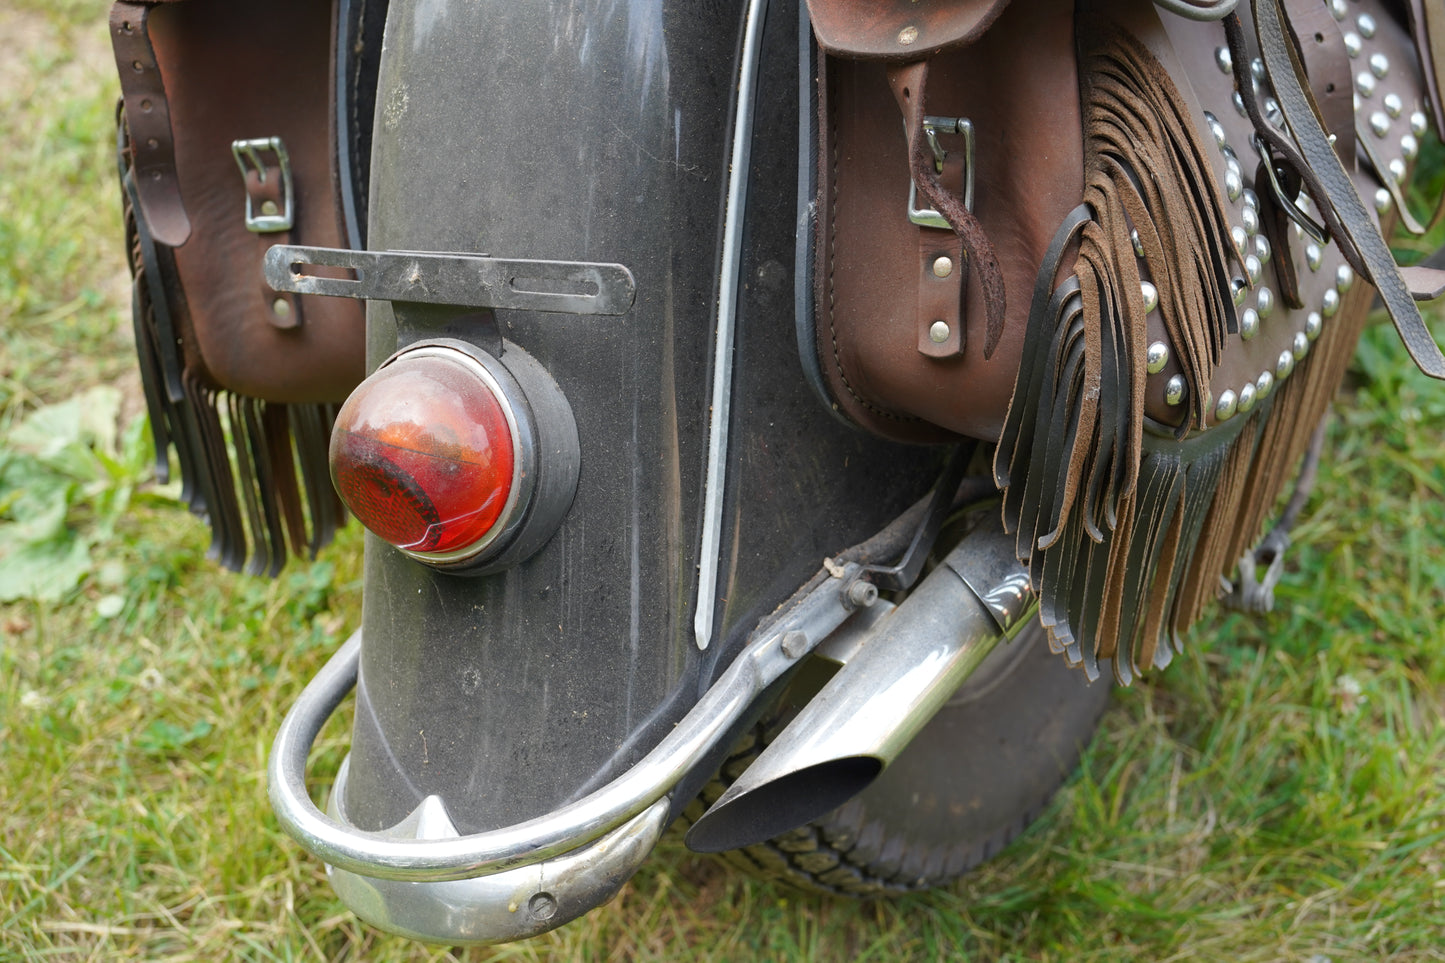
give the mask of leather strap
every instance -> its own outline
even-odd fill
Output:
[[[1341,30],[1326,4],[1313,0],[1284,0],[1283,9],[1287,24],[1304,65],[1314,100],[1319,108],[1325,129],[1335,135],[1335,152],[1351,174],[1355,169],[1356,144],[1352,73]]]
[[[1445,131],[1445,104],[1442,104],[1441,92],[1445,85],[1440,75],[1445,71],[1445,4],[1438,0],[1410,0],[1408,6],[1411,22],[1411,30],[1425,81],[1435,129],[1439,131]]]
[[[1409,353],[1424,373],[1438,379],[1445,379],[1445,358],[1426,326],[1386,244],[1356,192],[1352,180],[1331,145],[1308,94],[1299,81],[1303,69],[1284,29],[1279,0],[1260,0],[1255,6],[1255,24],[1266,69],[1285,117],[1299,144],[1299,149],[1324,191],[1314,199],[1328,218],[1333,211],[1331,230],[1353,267],[1376,288]]]
[[[987,321],[984,354],[985,359],[992,355],[1001,337],[1006,307],[1006,298],[1001,268],[992,244],[983,228],[957,195],[945,188],[940,179],[924,134],[925,100],[928,66],[926,60],[887,69],[888,81],[903,115],[908,143],[910,172],[919,191],[946,220],[960,239],[969,269],[976,272],[983,293]]]
[[[147,28],[149,7],[144,3],[116,2],[110,12],[110,29],[126,114],[132,136],[138,212],[148,224],[155,240],[172,247],[183,245],[191,233],[191,226],[182,202],[176,169],[174,140],[165,88]]]
[[[275,154],[255,155],[262,165],[259,169],[248,165],[245,172],[244,183],[249,209],[257,212],[282,210],[289,202],[283,193],[283,173]],[[261,289],[260,296],[266,319],[275,327],[283,330],[296,328],[302,323],[301,302],[297,295],[289,292],[276,292],[263,279],[258,278]],[[274,245],[286,245],[291,243],[292,232],[287,229],[254,234],[258,242],[257,263],[262,261],[267,250]]]

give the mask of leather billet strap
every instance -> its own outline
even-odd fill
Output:
[[[1317,109],[1299,78],[1303,71],[1297,51],[1286,32],[1278,0],[1260,0],[1255,6],[1254,17],[1262,58],[1284,116],[1295,136],[1310,192],[1351,266],[1377,290],[1411,357],[1425,374],[1445,380],[1445,357],[1431,335],[1385,241],[1370,216],[1320,122]],[[1258,130],[1268,130],[1272,140],[1283,140],[1258,115],[1258,105],[1245,96]]]
[[[1442,101],[1442,93],[1445,89],[1445,79],[1441,78],[1445,70],[1445,5],[1439,0],[1409,0],[1407,8],[1410,18],[1410,25],[1425,82],[1433,121],[1437,131],[1445,131],[1445,105]]]

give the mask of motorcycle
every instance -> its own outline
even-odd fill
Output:
[[[1393,221],[1424,234],[1403,193],[1436,108],[1426,19],[1354,0],[1287,9],[1263,0],[1242,18],[1229,3],[955,3],[933,11],[845,2],[710,4],[359,0],[238,8],[188,1],[117,4],[111,21],[125,90],[119,150],[136,278],[138,342],[160,456],[174,446],[192,505],[212,519],[219,561],[264,572],[323,542],[348,511],[367,527],[362,626],[305,689],[276,735],[267,778],[278,821],[325,865],[343,902],[372,925],[421,940],[457,944],[518,940],[564,924],[613,897],[673,822],[686,822],[688,845],[816,890],[860,896],[941,886],[989,858],[1027,825],[1072,771],[1118,682],[1165,667],[1215,596],[1264,609],[1288,538],[1281,527],[1254,546],[1330,400],[1377,288],[1423,369],[1445,374],[1412,301],[1438,278],[1379,255]],[[355,691],[352,745],[322,810],[305,786],[309,750],[332,711]],[[265,68],[226,55],[225,38],[272,17],[292,28]],[[244,71],[255,88],[231,125],[200,119]]]

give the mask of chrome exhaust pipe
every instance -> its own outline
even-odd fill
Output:
[[[687,846],[700,852],[718,852],[762,842],[826,814],[869,786],[978,667],[999,642],[1013,637],[1032,614],[1036,601],[1025,569],[1015,556],[1015,539],[990,525],[970,533],[898,607],[882,602],[858,615],[819,648],[818,653],[844,665],[686,835]]]

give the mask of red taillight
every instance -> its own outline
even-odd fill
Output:
[[[395,546],[433,561],[448,561],[473,555],[504,527],[518,500],[518,433],[513,411],[494,380],[474,358],[451,348],[431,345],[401,353],[377,371],[353,393],[339,412],[332,435],[330,459],[333,482],[348,507],[367,528]]]

